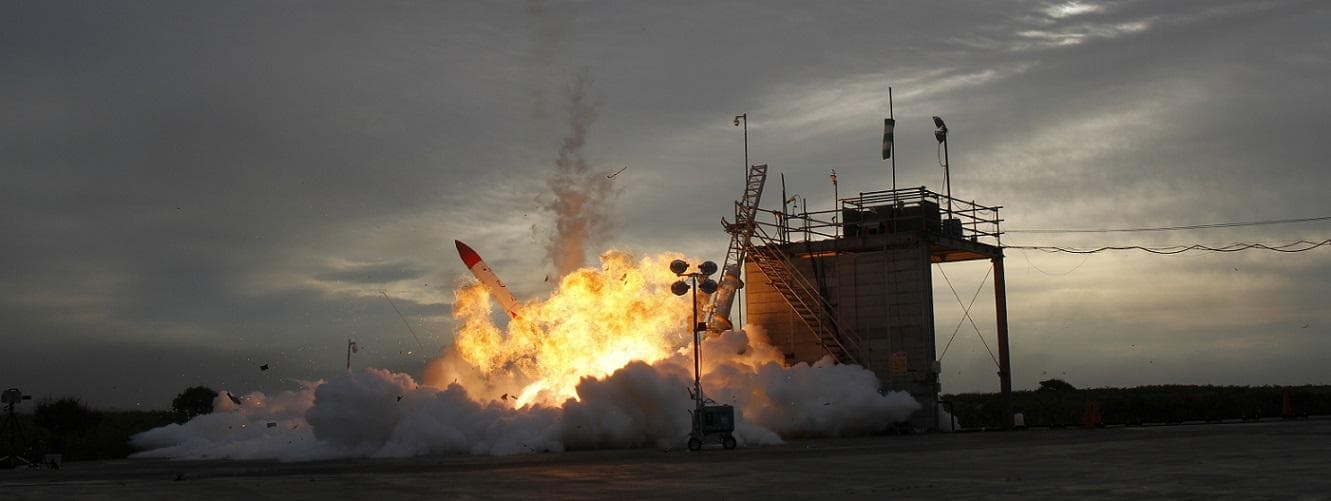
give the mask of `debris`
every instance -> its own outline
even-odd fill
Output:
[[[397,401],[401,401],[403,397],[402,395],[398,395],[396,398]]]
[[[265,371],[269,369],[269,365],[267,364],[263,364],[259,366],[259,368],[261,371]]]
[[[241,399],[235,396],[228,391],[227,390],[226,394],[229,399],[235,404],[237,405],[241,405],[243,404]]]
[[[507,393],[505,393],[501,396],[501,400],[506,401],[508,400],[509,396]]]
[[[269,422],[266,424],[267,428],[275,428],[277,425],[277,423],[275,422]]]
[[[624,167],[613,173],[605,176],[608,179],[613,179],[628,168],[628,165],[625,165]]]

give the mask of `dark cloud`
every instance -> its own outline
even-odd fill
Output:
[[[1324,215],[1327,177],[1321,145],[1331,100],[1325,85],[1331,46],[1321,35],[1331,10],[1319,2],[1078,2],[893,4],[867,2],[820,5],[740,2],[686,9],[666,5],[575,2],[407,5],[140,2],[131,5],[15,1],[0,5],[0,18],[12,20],[0,34],[0,233],[0,322],[37,356],[71,361],[68,376],[172,395],[191,381],[214,381],[240,393],[267,383],[237,375],[262,358],[283,378],[326,375],[350,336],[400,355],[415,344],[378,291],[386,288],[403,314],[437,346],[450,339],[449,290],[464,273],[448,240],[462,239],[477,249],[522,299],[548,290],[542,237],[554,229],[554,217],[539,204],[567,129],[564,90],[582,70],[593,80],[598,105],[580,157],[591,173],[628,168],[612,182],[620,197],[607,210],[619,231],[587,246],[590,254],[610,246],[720,257],[728,240],[718,224],[739,194],[743,149],[732,115],[749,112],[751,159],[772,164],[768,200],[784,172],[788,187],[822,208],[832,206],[828,170],[838,170],[842,195],[887,187],[890,173],[876,155],[888,84],[895,89],[901,186],[940,185],[929,116],[944,115],[951,129],[955,194],[1002,206],[1011,228],[1145,226]],[[1020,257],[1009,258],[1015,359],[1046,371],[1070,366],[1101,367],[1086,384],[1224,379],[1222,365],[1241,359],[1271,369],[1231,371],[1259,384],[1308,372],[1238,342],[1249,335],[1297,353],[1328,354],[1327,347],[1286,329],[1300,318],[1322,333],[1331,322],[1311,298],[1324,296],[1331,265],[1321,251],[1288,256],[1094,257],[1063,278],[1026,270]],[[1291,240],[1320,235],[1325,226],[1299,225],[1203,234],[1072,236],[1008,235],[1009,243],[1104,244]],[[1203,360],[1179,355],[1172,371],[1114,371],[1122,333],[1214,345]],[[950,388],[988,389],[990,374],[974,369],[946,381]],[[1031,254],[1034,266],[1067,271],[1081,261]],[[50,370],[30,363],[15,369],[26,384]],[[1230,326],[1198,326],[1184,319],[1228,318]],[[119,393],[103,401],[130,406],[141,398]],[[124,371],[121,364],[168,367],[161,372]],[[1213,290],[1234,290],[1244,301],[1213,299]],[[1183,342],[1161,341],[1158,350],[1182,353]],[[979,269],[956,271],[958,280],[979,281]],[[939,306],[940,337],[953,319]],[[1236,283],[1216,270],[1248,272]],[[414,358],[382,360],[408,369]],[[960,354],[961,367],[984,366]],[[1141,293],[1169,289],[1176,297]]]
[[[353,264],[344,268],[315,274],[316,279],[327,281],[350,282],[369,284],[380,284],[424,277],[426,271],[411,263],[398,262],[392,263]]]

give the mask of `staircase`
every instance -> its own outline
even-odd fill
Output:
[[[781,243],[770,236],[758,225],[752,225],[752,237],[761,242],[761,246],[755,245],[749,240],[745,240],[746,245],[743,251],[749,259],[768,279],[773,289],[777,291],[800,319],[814,334],[822,347],[841,364],[860,364],[861,350],[856,335],[849,329],[838,325],[834,309],[810,282],[800,272],[780,248]]]

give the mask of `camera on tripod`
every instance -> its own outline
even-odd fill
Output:
[[[0,439],[6,447],[6,455],[0,458],[0,466],[11,469],[21,464],[32,467],[33,463],[21,455],[18,445],[22,440],[22,427],[15,414],[15,406],[25,400],[31,400],[31,395],[24,395],[18,388],[9,388],[0,394],[0,402],[4,407],[4,415],[3,420],[0,424]]]
[[[17,404],[24,400],[31,400],[31,395],[24,395],[18,388],[9,388],[0,395],[0,403],[12,406]]]

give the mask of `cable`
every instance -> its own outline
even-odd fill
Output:
[[[1257,243],[1236,243],[1218,247],[1213,247],[1200,244],[1161,247],[1127,246],[1104,246],[1091,249],[1083,249],[1052,246],[1004,246],[1005,248],[1035,250],[1050,253],[1093,254],[1107,251],[1132,250],[1138,250],[1161,255],[1172,255],[1190,251],[1206,251],[1228,253],[1254,249],[1288,253],[1304,252],[1331,244],[1331,238],[1320,242],[1313,242],[1304,240],[1278,245],[1272,245]]]
[[[387,294],[385,290],[381,290],[380,292],[399,317],[417,343],[423,357],[425,353],[423,345],[409,323]]]
[[[1090,256],[1088,255],[1083,256],[1082,261],[1072,268],[1067,271],[1060,273],[1054,273],[1048,272],[1033,264],[1029,258],[1028,253],[1022,248],[1022,255],[1029,267],[1047,276],[1064,276],[1070,274],[1080,268],[1089,260]]]
[[[998,361],[980,331],[973,318],[969,315],[969,311],[973,306],[975,301],[982,290],[985,282],[993,270],[992,265],[987,271],[985,275],[980,282],[980,285],[973,297],[969,306],[964,307],[963,312],[963,319],[959,323],[953,334],[939,358],[940,362],[946,353],[956,336],[962,324],[965,320],[969,320],[977,335],[980,339],[994,362],[996,367],[1001,367]],[[940,264],[935,264],[940,273],[958,301],[959,305],[961,304],[961,299]]]
[[[1331,216],[1276,220],[1238,222],[1230,222],[1203,224],[1163,227],[1119,228],[1095,229],[1008,229],[1003,231],[1009,233],[1098,233],[1131,232],[1171,231],[1182,230],[1207,229],[1267,225],[1309,222],[1331,220]]]

